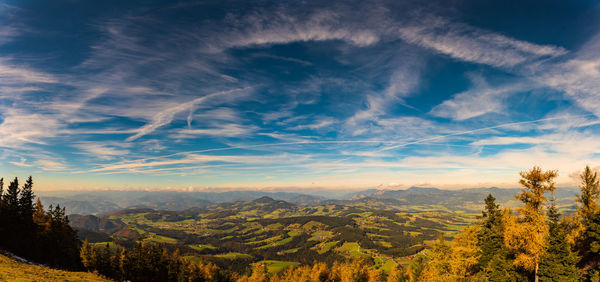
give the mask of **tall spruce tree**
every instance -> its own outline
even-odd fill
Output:
[[[4,232],[6,224],[5,221],[6,213],[4,210],[4,201],[3,197],[4,191],[3,192],[4,185],[3,178],[0,178],[0,242],[4,237]]]
[[[3,178],[0,178],[0,208],[2,204],[3,192],[4,192],[3,190],[4,182]]]
[[[26,181],[22,188],[20,193],[19,204],[19,208],[21,216],[25,220],[31,220],[34,209],[34,200],[33,185],[33,181],[31,175]]]
[[[503,246],[503,227],[501,219],[501,212],[498,205],[495,202],[496,199],[490,194],[485,199],[485,208],[482,214],[481,232],[479,238],[479,245],[481,250],[481,254],[479,262],[480,267],[486,267],[488,263],[496,254],[502,250]]]
[[[3,198],[4,200],[4,204],[6,212],[8,215],[10,221],[16,221],[16,216],[19,209],[19,187],[18,180],[15,176],[15,178],[9,185],[7,189],[6,194]]]
[[[485,208],[482,212],[481,223],[481,231],[478,239],[478,243],[480,250],[480,255],[478,263],[480,271],[478,277],[488,281],[508,281],[513,278],[520,276],[515,270],[513,263],[514,259],[504,244],[504,225],[502,219],[503,215],[499,205],[495,203],[495,199],[490,193],[485,199]]]
[[[539,277],[540,281],[576,281],[579,276],[579,271],[576,266],[579,259],[571,250],[571,247],[567,241],[565,229],[559,221],[560,215],[556,206],[554,197],[553,196],[551,205],[548,210],[548,222],[549,226],[548,243],[548,247],[545,254],[540,261],[539,272]]]
[[[579,204],[577,207],[577,213],[581,221],[583,231],[577,240],[576,245],[581,258],[580,265],[583,269],[588,270],[600,267],[600,206],[598,202],[600,198],[600,180],[596,172],[592,171],[588,165],[580,175],[580,193],[575,200]]]

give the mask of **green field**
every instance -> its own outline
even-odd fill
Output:
[[[214,255],[216,257],[228,259],[233,260],[237,259],[241,259],[252,258],[252,256],[247,254],[231,252],[229,253]]]
[[[110,219],[114,225],[121,225],[125,228],[110,235],[116,242],[123,245],[131,244],[140,239],[146,242],[170,245],[176,248],[183,246],[181,255],[196,261],[209,261],[223,267],[230,267],[235,264],[242,271],[258,261],[267,260],[272,269],[279,269],[290,263],[311,264],[315,261],[326,261],[329,256],[352,258],[372,258],[377,267],[387,271],[404,257],[416,254],[441,235],[450,238],[474,220],[476,215],[466,212],[456,213],[438,206],[404,206],[377,200],[349,202],[342,205],[302,206],[266,198],[255,201],[228,203],[210,206],[192,213],[185,212],[141,210],[112,215]],[[370,248],[364,248],[356,242],[362,242]]]
[[[217,248],[211,245],[205,244],[198,244],[196,245],[189,245],[187,246],[193,249],[198,251],[202,251],[208,249],[215,249]]]
[[[278,273],[285,269],[285,268],[298,265],[300,263],[287,261],[267,260],[263,260],[263,261],[256,262],[255,265],[261,265],[266,264],[267,268],[268,273]]]

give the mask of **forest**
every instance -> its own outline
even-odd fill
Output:
[[[377,268],[373,259],[362,257],[338,257],[334,260],[307,262],[289,265],[279,272],[270,272],[268,260],[254,261],[251,270],[243,271],[220,267],[209,261],[193,260],[181,255],[180,249],[166,248],[164,244],[141,241],[126,247],[111,243],[100,245],[78,240],[77,232],[69,225],[69,218],[60,206],[44,208],[39,200],[34,201],[33,181],[30,176],[21,187],[16,177],[4,191],[3,179],[0,180],[0,248],[32,261],[56,268],[93,272],[117,281],[600,281],[600,185],[597,173],[587,166],[580,175],[579,192],[575,199],[575,212],[561,214],[555,197],[557,170],[544,171],[538,166],[520,173],[521,192],[514,196],[521,203],[517,208],[501,207],[491,193],[484,200],[484,209],[475,222],[453,235],[451,239],[442,234],[428,247],[414,256],[409,263],[395,265],[387,271]],[[397,220],[405,220],[391,212],[377,212],[377,216],[385,216]],[[270,224],[295,220],[286,218],[282,221],[272,219],[259,221]],[[260,199],[271,206],[271,201]],[[311,219],[297,217],[307,222]]]

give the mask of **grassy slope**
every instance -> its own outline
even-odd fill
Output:
[[[91,273],[81,272],[72,272],[52,269],[50,268],[22,263],[14,260],[3,255],[0,255],[0,281],[41,281],[39,280],[48,281],[110,281]]]

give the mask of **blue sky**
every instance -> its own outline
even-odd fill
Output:
[[[587,165],[600,165],[600,6],[593,1],[217,1],[56,1],[0,1],[0,170],[5,177],[34,175],[38,189],[120,189],[161,188],[184,189],[227,188],[405,188],[415,185],[447,188],[493,186],[517,187],[518,172],[536,165],[560,171],[559,185],[574,184],[573,175]]]

